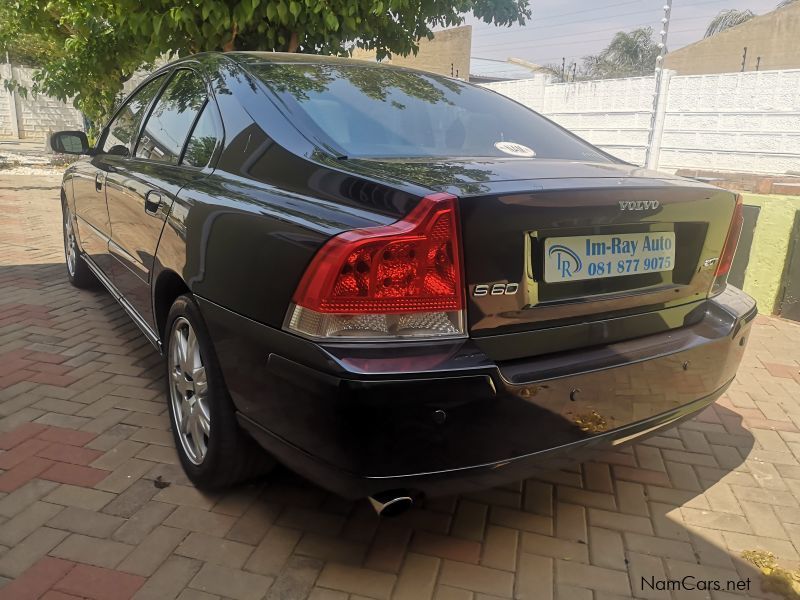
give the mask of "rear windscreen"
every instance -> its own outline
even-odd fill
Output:
[[[496,93],[452,79],[411,71],[370,66],[317,64],[280,64],[263,62],[248,65],[248,69],[275,93],[295,124],[313,136],[327,138],[351,157],[373,158],[424,157],[452,158],[463,157],[501,157],[540,158],[603,162],[613,162],[606,155],[534,112]]]

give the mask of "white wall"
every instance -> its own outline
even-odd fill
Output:
[[[7,91],[3,85],[3,80],[10,78],[11,72],[10,65],[4,64],[0,64],[0,136],[11,136],[15,134],[12,128],[11,116],[11,107],[12,95]]]
[[[44,138],[48,132],[69,129],[83,129],[83,115],[70,103],[65,103],[46,96],[28,93],[26,98],[19,93],[13,95],[15,105],[11,105],[12,95],[7,92],[0,81],[0,136],[13,136],[13,119],[16,117],[20,138]],[[0,80],[12,79],[29,90],[33,84],[31,68],[2,65],[0,69]]]
[[[800,70],[786,70],[673,77],[670,84],[660,158],[660,168],[694,167],[719,170],[780,174],[789,171],[800,172]]]
[[[787,70],[690,76],[673,76],[669,83],[659,168],[669,169],[690,168],[777,174],[800,170],[800,70]],[[504,94],[538,111],[591,142],[626,161],[643,165],[651,114],[655,79],[650,77],[553,84],[545,76],[528,80],[484,84],[489,88]]]

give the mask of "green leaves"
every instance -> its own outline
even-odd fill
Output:
[[[335,14],[331,12],[327,12],[325,16],[325,23],[328,29],[336,31],[339,27],[339,22]]]
[[[288,23],[288,10],[287,6],[283,0],[280,0],[276,7],[279,20],[284,25]]]
[[[454,25],[462,22],[464,14],[471,12],[486,22],[505,25],[531,18],[527,0],[44,0],[0,0],[0,44],[9,48],[14,59],[38,66],[31,91],[71,100],[93,120],[105,121],[115,102],[119,100],[123,84],[137,69],[148,66],[165,54],[185,55],[196,52],[228,49],[285,51],[297,47],[300,52],[345,55],[354,47],[373,49],[379,58],[391,54],[406,55],[416,51],[418,39],[430,36],[432,25]]]

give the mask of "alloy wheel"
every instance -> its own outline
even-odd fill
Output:
[[[169,342],[168,354],[170,397],[175,426],[183,449],[190,462],[196,465],[202,464],[207,454],[210,432],[210,415],[206,369],[201,356],[197,336],[189,321],[183,317],[178,317],[174,322]]]
[[[65,253],[67,268],[70,276],[75,276],[77,264],[78,253],[76,240],[71,216],[68,210],[64,210],[64,235]]]

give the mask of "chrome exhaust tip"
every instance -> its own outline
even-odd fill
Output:
[[[372,507],[379,516],[384,517],[395,517],[405,512],[412,507],[414,500],[406,490],[392,490],[379,493],[374,496],[369,496],[368,499]]]

